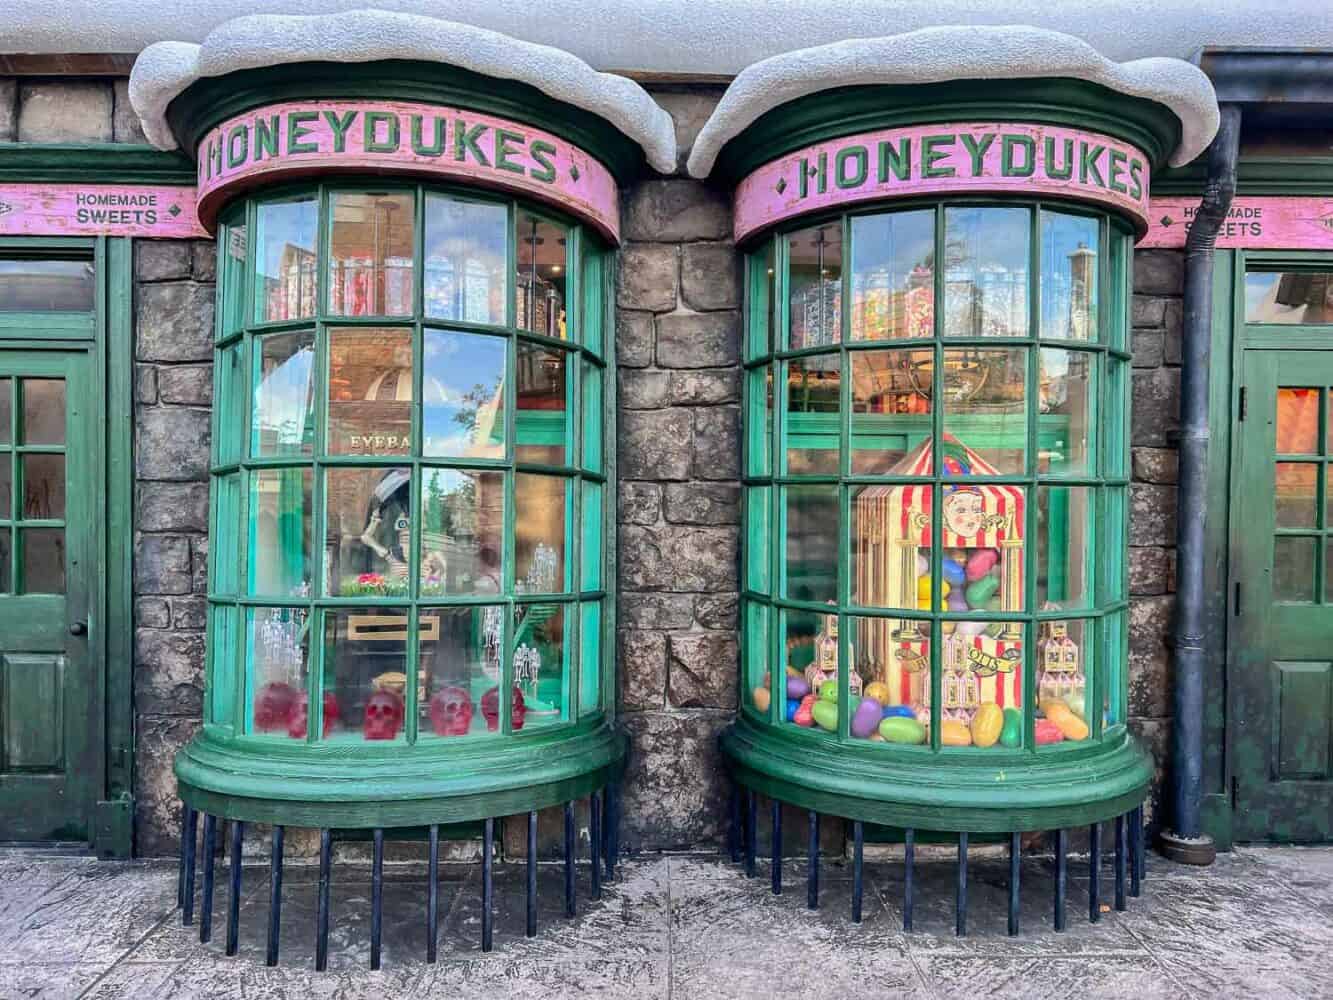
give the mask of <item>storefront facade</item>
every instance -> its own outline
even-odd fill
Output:
[[[648,58],[632,84],[552,50],[384,13],[286,26],[237,19],[194,45],[130,58],[77,47],[12,58],[0,179],[0,605],[6,801],[0,840],[85,842],[104,855],[175,855],[183,801],[205,816],[287,828],[287,855],[318,855],[321,830],[439,827],[467,855],[490,828],[503,856],[559,855],[570,801],[580,841],[591,836],[593,795],[617,785],[617,832],[625,850],[699,849],[723,842],[737,786],[777,802],[748,827],[762,849],[814,811],[821,850],[918,831],[995,836],[1077,829],[1141,812],[1151,836],[1300,842],[1328,840],[1333,676],[1320,648],[1324,623],[1328,273],[1333,270],[1328,102],[1310,63],[1272,51],[1255,67],[1226,32],[1108,59],[1046,29],[985,29],[951,73],[937,44],[850,52],[673,74]],[[1185,247],[1206,189],[1227,186],[1217,107],[1237,184],[1211,246]],[[1044,35],[1073,54],[1056,71],[1023,62]],[[1191,55],[1202,59],[1138,67],[1131,56]],[[59,54],[79,53],[84,76],[58,70]]]

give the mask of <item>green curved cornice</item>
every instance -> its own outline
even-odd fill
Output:
[[[531,85],[488,77],[451,66],[405,60],[388,60],[366,63],[307,62],[244,70],[199,80],[176,97],[168,106],[166,119],[183,148],[193,152],[204,134],[223,121],[266,104],[305,100],[403,100],[462,107],[515,120],[556,133],[600,159],[623,186],[643,169],[644,155],[639,147],[603,118],[550,97]]]
[[[193,162],[182,153],[161,151],[145,145],[117,143],[93,144],[54,144],[0,143],[0,181],[18,183],[114,183],[195,186],[196,172]]]
[[[1059,78],[1018,80],[968,80],[919,85],[845,86],[808,95],[766,112],[722,149],[712,174],[732,185],[768,161],[818,142],[880,129],[951,122],[988,121],[1058,125],[1097,131],[1134,144],[1145,152],[1155,170],[1180,142],[1181,126],[1174,113],[1163,105],[1118,93],[1085,81]]]
[[[1242,157],[1237,163],[1237,193],[1241,195],[1260,196],[1333,196],[1333,157]],[[1150,193],[1157,195],[1188,195],[1201,196],[1206,179],[1206,157],[1200,157],[1184,167],[1165,170],[1151,177]]]

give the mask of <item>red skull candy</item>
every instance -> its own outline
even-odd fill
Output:
[[[402,699],[395,693],[381,689],[372,694],[366,703],[363,728],[363,735],[366,740],[391,740],[396,738],[404,722],[404,707]]]
[[[495,732],[499,726],[499,701],[498,686],[490,688],[481,698],[481,710],[486,722],[488,731]],[[526,712],[525,700],[519,688],[516,684],[513,688],[513,697],[511,709],[512,730],[517,731],[522,729]]]
[[[289,737],[302,738],[306,737],[308,726],[308,694],[301,692],[291,711],[287,729]],[[332,692],[325,691],[323,697],[322,737],[327,739],[334,725],[340,719],[340,712],[337,701]]]
[[[432,727],[436,735],[445,736],[464,735],[468,732],[474,711],[470,696],[463,687],[451,686],[442,689],[433,695],[429,702],[429,708]]]
[[[254,708],[254,724],[256,731],[263,732],[282,731],[288,727],[290,717],[299,697],[299,693],[296,688],[285,682],[269,682],[261,687],[256,696]]]

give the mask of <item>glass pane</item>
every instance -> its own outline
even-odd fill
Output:
[[[237,647],[237,608],[233,606],[210,606],[209,661],[207,679],[208,721],[215,724],[232,725],[234,720]]]
[[[832,486],[794,486],[784,488],[786,557],[784,597],[809,602],[835,602],[837,598],[839,556],[838,543],[838,490]]]
[[[1333,271],[1294,271],[1289,272],[1249,272],[1245,278],[1246,322],[1276,324],[1333,324]]]
[[[743,602],[742,610],[744,651],[743,658],[745,702],[761,715],[765,720],[769,720],[772,700],[769,668],[771,619],[772,611],[768,605],[751,601]]]
[[[1097,339],[1098,251],[1100,244],[1100,224],[1097,219],[1049,211],[1041,211],[1041,337],[1092,341]]]
[[[410,470],[406,468],[331,468],[326,471],[325,488],[326,526],[326,570],[325,590],[330,596],[401,597],[408,593],[409,555],[411,548],[411,501]]]
[[[1093,552],[1106,552],[1108,548],[1096,544],[1094,524],[1093,489],[1085,487],[1039,487],[1037,491],[1037,609],[1042,610],[1091,608],[1093,600]],[[1116,557],[1108,552],[1108,558]]]
[[[503,459],[505,446],[505,410],[503,396],[507,342],[504,338],[450,331],[428,330],[424,333],[423,417],[422,422],[424,455],[431,456]]]
[[[303,331],[296,333],[277,334],[255,339],[254,407],[251,448],[252,455],[266,457],[311,455],[315,433],[314,396],[315,337],[313,332]]]
[[[0,312],[51,312],[92,311],[94,304],[94,265],[92,260],[47,260],[0,260]]]
[[[571,670],[572,646],[566,642],[567,604],[520,604],[515,606],[514,657],[513,661],[514,695],[512,710],[513,730],[532,729],[556,724],[568,719],[568,692],[572,677]]]
[[[775,316],[776,280],[775,243],[770,240],[760,254],[748,257],[749,295],[747,302],[747,315],[746,360],[756,359],[771,354],[772,334]]]
[[[247,245],[247,233],[244,221],[244,205],[230,215],[236,222],[226,221],[219,234],[218,245],[218,306],[221,322],[220,327],[223,335],[237,331],[244,326],[244,300],[246,287],[245,272]]]
[[[9,519],[11,515],[12,476],[11,471],[12,467],[11,456],[7,453],[2,453],[0,457],[0,520]]]
[[[600,590],[603,586],[603,551],[602,544],[604,517],[603,504],[603,486],[598,483],[583,481],[582,486],[583,494],[582,525],[581,576],[580,589],[586,591]]]
[[[841,224],[836,222],[791,234],[789,238],[788,300],[789,316],[789,345],[791,350],[836,344],[841,340],[842,248]]]
[[[303,739],[307,736],[308,716],[307,678],[310,660],[309,612],[303,608],[251,608],[246,611],[246,659],[250,666],[247,689],[249,693],[246,732],[281,738]],[[326,697],[323,714],[324,735],[338,716],[336,704],[331,708]]]
[[[255,296],[255,316],[257,321],[278,321],[311,316],[315,313],[316,281],[316,259],[317,201],[311,198],[291,201],[260,203],[257,208],[257,238]]]
[[[21,576],[24,593],[40,593],[61,594],[65,593],[65,546],[63,529],[28,529],[20,532],[21,550]]]
[[[924,484],[854,488],[851,503],[851,596],[853,603],[864,606],[916,609],[923,604],[929,610],[931,533],[929,518],[931,486]]]
[[[27,445],[60,445],[65,443],[66,387],[63,379],[46,379],[28,378],[21,380],[23,407],[20,442]]]
[[[787,364],[786,460],[787,472],[792,475],[837,475],[839,470],[841,358],[837,353],[792,359]]]
[[[1276,412],[1276,450],[1278,454],[1309,454],[1318,452],[1318,431],[1320,390],[1308,388],[1279,387],[1277,391]]]
[[[1273,591],[1274,600],[1292,602],[1313,602],[1315,593],[1314,576],[1317,542],[1313,537],[1279,537],[1274,538]]]
[[[1105,511],[1098,523],[1101,532],[1095,550],[1101,557],[1093,560],[1102,575],[1102,604],[1125,599],[1127,595],[1126,541],[1128,498],[1128,487],[1104,487]]]
[[[837,615],[794,610],[781,611],[784,633],[786,702],[785,719],[799,726],[835,733],[838,728],[837,687],[839,663],[839,628]],[[854,673],[849,682],[853,699],[859,699],[862,685],[859,675]]]
[[[1022,745],[1022,691],[1024,628],[1022,623],[1010,621],[990,622],[965,621],[941,622],[941,744],[946,747],[969,746],[1013,749]]]
[[[313,472],[309,469],[251,470],[249,504],[249,594],[270,597],[307,597],[310,593],[312,576],[311,529]]]
[[[1038,440],[1039,472],[1043,474],[1064,475],[1088,474],[1094,471],[1091,459],[1092,429],[1095,425],[1095,399],[1094,356],[1088,353],[1045,348],[1040,351]]]
[[[982,336],[1025,337],[1029,335],[1028,315],[1029,211],[1024,208],[947,208],[945,212],[945,320],[943,334],[948,337],[973,337]]]
[[[505,324],[508,210],[505,205],[471,202],[429,194],[426,198],[425,243],[425,312],[427,316],[476,323]]]
[[[349,316],[410,315],[414,312],[413,285],[414,197],[411,193],[358,193],[336,192],[329,198],[332,221],[329,254],[329,310],[331,314]]]
[[[567,339],[565,299],[566,285],[566,228],[547,222],[521,212],[518,218],[516,294],[517,327],[559,339]]]
[[[580,628],[581,649],[579,670],[580,684],[579,713],[581,717],[597,712],[601,709],[601,649],[602,639],[601,616],[601,602],[592,601],[580,604],[581,619]]]
[[[3,526],[0,530],[0,593],[12,592],[11,567],[11,529]]]
[[[515,499],[515,591],[521,594],[564,592],[567,578],[565,541],[567,529],[567,479],[554,476],[520,473],[515,475],[514,489]]]
[[[327,451],[332,454],[381,455],[405,455],[411,451],[411,421],[413,394],[412,334],[409,329],[381,328],[345,328],[329,331],[329,366]]]
[[[862,684],[861,701],[855,702],[850,727],[853,738],[907,745],[919,745],[927,742],[930,719],[930,623],[901,619],[848,617],[849,645],[855,668],[852,685]]]
[[[420,561],[420,591],[422,595],[470,595],[501,594],[503,586],[501,559],[503,543],[504,476],[502,472],[429,468],[422,471],[421,503],[423,512]],[[405,550],[408,543],[400,540]]]
[[[765,365],[747,372],[747,396],[746,449],[748,473],[753,476],[771,476],[774,393],[773,375],[773,365]]]
[[[931,403],[933,392],[933,350],[895,349],[860,351],[850,354],[852,367],[851,472],[856,475],[897,473],[907,471],[901,467],[909,453],[930,467]]]
[[[13,407],[13,380],[6,378],[0,378],[0,445],[7,445],[11,443],[11,427]]]
[[[486,692],[500,680],[500,652],[503,641],[504,607],[499,605],[468,607],[421,608],[418,653],[422,690],[419,694],[419,738],[424,739],[484,734],[488,728],[480,707]]]
[[[583,426],[582,459],[582,468],[592,472],[601,472],[603,467],[603,429],[602,370],[589,362],[582,363],[583,372],[581,421]]]
[[[568,355],[563,351],[520,341],[517,346],[516,429],[516,457],[517,461],[551,465],[564,465],[567,461]]]
[[[323,686],[326,713],[331,693],[337,717],[331,724],[326,716],[323,734],[332,741],[375,741],[404,739],[407,668],[406,650],[410,627],[407,609],[392,607],[323,610]],[[423,616],[419,626],[423,639],[430,635],[433,627]]]
[[[1313,464],[1278,462],[1275,467],[1274,506],[1275,514],[1275,526],[1279,528],[1316,528],[1316,478],[1318,466]]]
[[[1105,388],[1101,410],[1104,416],[1104,429],[1101,447],[1103,466],[1108,477],[1128,477],[1130,470],[1130,437],[1129,430],[1130,416],[1129,393],[1131,365],[1123,361],[1107,358]]]
[[[1025,488],[1014,486],[944,486],[942,540],[944,546],[941,589],[948,611],[1014,612],[1024,609],[1024,509],[1027,498]]]
[[[1091,681],[1093,675],[1094,631],[1092,622],[1079,620],[1045,622],[1041,625],[1036,660],[1037,692],[1039,716],[1035,724],[1035,742],[1039,746],[1069,741],[1077,742],[1089,737],[1088,707],[1094,691]]]
[[[934,336],[934,242],[935,214],[933,209],[853,218],[851,222],[852,258],[852,292],[851,340],[869,340],[926,337]]]
[[[65,516],[66,504],[65,457],[61,454],[28,454],[22,456],[23,508],[23,517],[30,520],[45,519],[60,519]],[[6,456],[0,462],[8,464]]]
[[[214,523],[212,538],[236,538],[240,527],[240,475],[235,473],[214,479],[215,503]],[[239,576],[239,554],[237,545],[226,546],[219,544],[210,552],[209,567],[212,578],[211,593],[228,595],[236,593]]]
[[[773,541],[771,532],[772,524],[772,486],[746,488],[745,503],[747,533],[745,549],[746,561],[744,588],[758,593],[771,594],[770,558]]]
[[[604,328],[609,318],[607,276],[612,260],[611,253],[588,246],[590,241],[584,240],[582,244],[583,251],[583,268],[582,275],[583,305],[580,322],[580,328],[575,331],[576,336],[593,353],[599,356],[603,354]]]
[[[941,460],[946,475],[969,475],[1024,474],[1026,466],[1027,413],[1026,394],[1027,350],[1022,348],[981,350],[951,349],[944,351],[941,394],[944,402],[944,440]]]
[[[239,340],[218,352],[215,361],[216,435],[214,450],[218,464],[231,464],[239,462],[244,438],[244,426],[245,386],[242,355],[243,345]],[[256,436],[258,439],[258,421],[256,421]],[[262,391],[262,385],[257,391]]]

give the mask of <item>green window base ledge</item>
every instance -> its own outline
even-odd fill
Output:
[[[1018,763],[1010,753],[989,762],[970,750],[954,754],[905,751],[876,746],[873,752],[855,755],[833,740],[794,739],[743,717],[720,735],[721,750],[736,780],[744,787],[789,804],[832,816],[895,827],[946,832],[1002,833],[1049,830],[1088,825],[1117,817],[1144,803],[1154,771],[1151,757],[1126,733],[1110,734],[1091,753],[1063,752],[1028,754]]]
[[[177,755],[175,766],[181,800],[202,813],[233,820],[319,828],[381,828],[461,823],[538,810],[586,796],[621,776],[628,749],[628,735],[602,722],[572,734],[568,727],[520,741],[479,739],[471,748],[448,743],[386,746],[384,755],[346,754],[335,743],[324,749],[301,744],[295,752],[279,755],[274,741],[236,739],[206,728]]]

